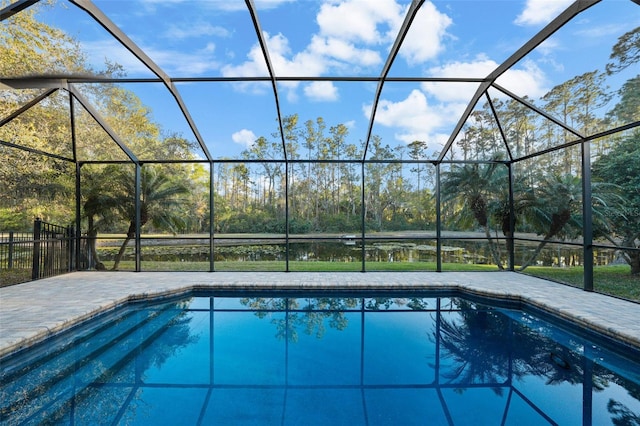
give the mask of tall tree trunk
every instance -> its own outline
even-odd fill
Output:
[[[518,271],[523,271],[528,267],[534,262],[541,251],[546,245],[549,241],[550,240],[546,239],[542,241],[541,241],[536,248],[536,249],[533,254],[519,269],[518,267]]]
[[[117,255],[116,256],[112,270],[118,270],[119,265],[128,245],[129,241],[135,237],[135,221],[131,221],[126,237]]]
[[[88,214],[87,218],[88,222],[87,239],[88,248],[89,250],[87,262],[87,269],[94,268],[97,270],[105,270],[105,266],[99,259],[96,246],[97,244],[97,237],[98,231],[95,225],[95,221],[93,215]]]
[[[506,238],[506,246],[508,262],[508,268],[514,268],[515,265],[511,265],[511,254],[514,248],[513,239],[513,234],[511,228],[511,220],[510,215],[508,211],[503,211],[501,215],[501,226],[503,234]]]
[[[627,253],[629,257],[629,262],[631,269],[631,274],[635,276],[640,276],[640,252],[636,251],[632,251],[634,252],[627,252]]]
[[[492,238],[491,233],[489,226],[485,226],[485,235],[486,235],[490,251],[492,255],[494,261],[497,266],[498,266],[499,270],[503,270],[505,266],[503,266],[500,258],[500,254],[498,248],[495,243],[494,243]]]
[[[546,244],[556,235],[558,234],[569,221],[571,217],[571,214],[569,210],[565,209],[558,213],[552,213],[552,219],[550,225],[549,230],[545,236],[544,240],[539,243],[534,253],[519,269],[519,271],[522,271],[532,264]]]
[[[87,232],[88,239],[87,241],[89,246],[90,254],[90,261],[88,265],[87,264],[88,268],[95,267],[96,270],[106,270],[105,266],[99,259],[96,246],[97,242],[97,229],[93,228]]]

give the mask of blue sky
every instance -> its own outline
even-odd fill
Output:
[[[264,0],[255,2],[276,75],[292,77],[378,77],[406,13],[409,2],[392,0]],[[95,4],[171,77],[244,77],[269,76],[244,1],[142,0],[95,0]],[[488,1],[449,1],[424,2],[388,75],[395,77],[485,77],[572,2],[564,0]],[[497,82],[515,93],[536,100],[554,86],[584,72],[604,68],[616,38],[639,25],[640,8],[629,0],[604,0],[576,18],[503,75]],[[236,157],[258,137],[269,137],[277,128],[273,91],[268,83],[224,83],[177,83],[177,87],[213,157]],[[422,139],[435,152],[444,144],[477,86],[469,83],[411,83],[387,83],[384,87],[373,130],[392,146]],[[297,81],[279,83],[278,88],[283,115],[298,113],[302,122],[322,116],[329,127],[343,123],[350,128],[349,142],[356,143],[365,139],[376,84],[364,82]],[[101,68],[105,58],[123,65],[128,77],[150,77],[154,76],[89,17],[71,4],[61,3],[42,17],[78,38],[95,68]],[[127,84],[152,110],[154,119],[168,132],[177,132],[190,139],[194,138],[167,90],[160,84]],[[609,83],[614,90],[636,69],[614,78]]]

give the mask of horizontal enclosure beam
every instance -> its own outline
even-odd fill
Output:
[[[70,158],[55,154],[33,148],[28,147],[1,140],[0,141],[0,145],[6,146],[12,148],[28,152],[48,157],[73,163],[76,162],[71,158]]]
[[[275,81],[294,82],[311,82],[316,81],[339,82],[379,82],[383,78],[379,76],[364,76],[360,77],[340,76],[274,76]],[[71,83],[161,83],[165,80],[158,78],[102,77],[104,76],[73,76],[69,75],[64,77],[64,81]],[[172,83],[213,82],[269,82],[273,79],[267,76],[261,77],[173,77],[169,79]],[[470,83],[480,83],[489,81],[485,78],[443,77],[387,77],[383,79],[387,82],[414,82],[418,83],[427,82]],[[23,77],[0,79],[0,84],[5,81],[8,88],[14,88],[19,85],[27,87],[27,81],[45,80],[47,77],[37,78],[32,77],[26,78]]]

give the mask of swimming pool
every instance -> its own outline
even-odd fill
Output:
[[[194,292],[184,297],[129,304],[20,354],[2,360],[1,412],[3,424],[297,424],[404,425],[527,424],[596,425],[640,421],[640,369],[636,352],[604,340],[594,339],[564,324],[554,325],[541,313],[517,309],[518,305],[477,298],[464,298],[455,293],[319,294],[245,293],[241,296],[219,293]]]

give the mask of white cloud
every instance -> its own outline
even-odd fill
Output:
[[[280,76],[309,76],[320,75],[326,70],[327,66],[324,59],[307,51],[303,51],[295,55],[291,55],[291,50],[289,46],[288,39],[281,34],[278,34],[272,37],[265,33],[269,53],[275,73]]]
[[[216,46],[209,42],[203,49],[190,52],[168,49],[158,49],[151,47],[140,46],[147,55],[164,71],[169,74],[178,74],[194,76],[201,75],[216,69],[221,65],[212,57]],[[89,61],[97,70],[104,67],[105,58],[122,65],[128,75],[152,74],[150,70],[117,41],[112,39],[83,42],[83,47],[89,56]]]
[[[513,92],[521,96],[527,96],[532,99],[539,98],[548,92],[547,79],[543,71],[532,61],[525,61],[520,69],[510,69],[499,77],[496,81],[496,83]]]
[[[398,54],[410,64],[420,63],[435,58],[443,49],[442,39],[446,36],[446,29],[452,24],[452,20],[446,15],[439,12],[431,2],[425,2],[417,13]]]
[[[354,44],[342,39],[326,37],[322,37],[314,35],[310,44],[307,49],[310,54],[340,61],[348,63],[359,64],[366,67],[377,65],[382,63],[382,59],[379,53],[374,50],[363,48],[357,48]]]
[[[312,34],[306,47],[297,52],[293,51],[287,37],[280,33],[276,34],[264,33],[270,59],[276,76],[312,77],[325,75],[329,72],[335,74],[346,73],[353,75],[366,70],[378,73],[387,50],[395,40],[408,8],[392,0],[329,0],[321,5],[316,18],[319,29],[316,34]],[[432,3],[426,2],[418,13],[410,34],[405,39],[401,54],[409,63],[418,63],[432,58],[442,50],[442,39],[451,21],[447,16],[438,12]],[[224,77],[242,77],[269,76],[262,50],[256,42],[242,63],[225,65],[220,69]],[[328,101],[337,99],[335,89],[319,91],[315,89],[323,86],[304,85],[304,95],[311,99]],[[297,85],[278,84],[290,102],[298,102]],[[266,85],[256,83],[244,83],[236,86],[242,90],[263,93]]]
[[[439,149],[448,137],[449,128],[457,122],[478,87],[479,83],[442,83],[426,82],[421,84],[422,91],[415,89],[404,99],[399,101],[381,100],[376,115],[376,123],[394,129],[396,139],[408,143],[415,140],[425,140],[432,149]],[[498,84],[521,96],[528,96],[534,100],[547,92],[545,75],[535,63],[529,61],[524,63],[517,69],[510,69],[497,80]],[[496,69],[499,64],[480,55],[474,62],[454,62],[429,70],[431,74],[443,77],[475,77],[484,78]],[[372,106],[367,104],[363,108],[364,115],[368,117]],[[439,102],[428,102],[427,94],[432,96]]]
[[[213,36],[222,37],[227,37],[231,34],[226,28],[212,25],[208,22],[199,21],[201,22],[191,22],[187,25],[171,25],[164,35],[165,38],[184,40],[184,39],[193,38]]]
[[[347,0],[323,4],[317,16],[317,20],[320,30],[316,38],[324,40],[327,45],[334,43],[329,50],[333,50],[339,41],[345,45],[353,46],[357,43],[368,46],[390,47],[395,40],[403,22],[407,9],[399,4],[394,0]],[[446,15],[438,11],[432,2],[425,2],[418,12],[404,41],[399,54],[410,64],[420,63],[433,58],[443,50],[442,40],[446,35],[446,29],[452,24],[452,20]],[[357,56],[359,62],[367,58],[362,56],[362,47]],[[378,65],[377,61],[363,64],[366,65]],[[336,54],[337,59],[351,61]],[[371,51],[379,57],[381,53]]]
[[[428,72],[431,75],[449,78],[483,78],[495,70],[499,64],[485,56],[480,55],[470,62],[459,62],[461,61],[450,62],[438,67],[431,68]]]
[[[226,77],[245,77],[268,76],[268,71],[265,60],[259,45],[255,44],[251,49],[247,55],[248,60],[238,65],[226,65],[221,68],[222,75]]]
[[[280,93],[285,92],[288,101],[292,103],[296,103],[299,99],[297,89],[300,85],[300,82],[288,81],[279,81],[278,84],[278,88]]]
[[[155,7],[156,5],[163,6],[169,6],[186,2],[187,0],[141,0],[141,4],[146,7],[149,8]]]
[[[296,0],[255,0],[256,8],[260,10],[276,8],[284,4],[293,2]],[[222,3],[234,3],[227,0],[218,0]],[[238,3],[241,3],[243,7],[246,7],[244,1],[238,1]]]
[[[420,86],[424,92],[443,102],[468,102],[476,91],[479,86],[479,83],[458,82],[423,82]]]
[[[276,34],[264,33],[270,59],[276,76],[312,77],[325,75],[329,72],[335,74],[346,73],[353,75],[368,70],[378,73],[387,50],[395,40],[408,7],[399,4],[394,0],[330,0],[321,5],[316,18],[319,28],[317,34],[312,34],[306,47],[296,52],[292,48],[288,38],[280,33]],[[413,23],[411,32],[405,39],[400,55],[413,64],[434,58],[442,49],[442,42],[446,29],[452,22],[450,18],[438,11],[432,3],[427,2],[422,7]],[[228,77],[269,76],[260,44],[255,43],[242,63],[225,65],[221,69],[222,75]],[[304,95],[311,99],[328,101],[336,99],[335,87],[329,92],[316,90],[316,86],[304,85]],[[288,100],[294,102],[298,101],[297,86],[280,84]],[[257,90],[258,84],[251,83],[240,86],[243,90],[264,91],[264,84]]]
[[[290,60],[286,58],[291,55],[288,39],[281,34],[277,34],[272,36],[265,32],[264,35],[267,45],[271,61],[276,75],[283,76],[307,76],[320,75],[326,68],[322,58],[316,56],[308,52],[303,52],[293,56]],[[227,65],[222,68],[223,76],[229,77],[234,76],[248,77],[257,76],[267,76],[269,75],[264,56],[258,43],[256,43],[247,55],[247,61],[238,65]]]
[[[107,59],[111,62],[115,62],[123,66],[124,70],[130,75],[151,74],[151,71],[139,60],[127,50],[124,46],[114,39],[105,39],[93,41],[82,41],[82,47],[87,54],[89,63],[96,69],[104,69],[105,59]]]
[[[527,0],[524,9],[514,22],[518,25],[526,26],[529,25],[543,25],[550,22],[571,4],[575,0]]]
[[[429,105],[426,97],[422,91],[415,89],[403,100],[396,102],[382,99],[378,105],[376,116],[376,123],[391,128],[397,128],[395,135],[396,139],[408,143],[417,140],[432,141],[439,129],[444,125],[455,122],[464,108],[465,104],[447,104]],[[365,116],[369,117],[372,105],[364,105],[363,110]]]
[[[560,47],[559,43],[557,39],[548,38],[539,45],[537,46],[536,51],[537,52],[541,54],[543,56],[548,56]]]
[[[169,74],[191,75],[190,76],[202,75],[219,68],[220,64],[214,60],[213,53],[214,45],[208,44],[202,50],[191,52],[186,52],[179,50],[160,50],[152,48],[144,49],[147,53],[163,70]]]
[[[597,39],[605,37],[616,36],[626,32],[627,28],[623,25],[619,24],[614,24],[598,25],[594,22],[589,22],[584,29],[579,30],[574,32],[574,36],[582,38],[584,37]]]
[[[533,61],[526,61],[518,68],[511,68],[499,77],[496,82],[511,91],[522,96],[527,95],[531,98],[537,98],[545,94],[548,90],[546,86],[547,79],[543,71]],[[479,56],[472,62],[453,62],[429,70],[430,74],[448,78],[463,77],[484,78],[496,69],[500,65],[494,61],[483,56]],[[457,91],[464,86],[452,83],[439,85],[427,83],[422,83],[421,88],[441,100],[446,101],[458,101],[469,100],[471,87],[467,84],[464,91]]]
[[[392,42],[395,36],[393,30],[399,28],[403,15],[403,8],[393,0],[348,0],[344,1],[323,3],[317,16],[317,22],[320,28],[320,36],[341,39],[346,41],[359,42],[367,44],[376,44]]]
[[[310,99],[314,101],[336,101],[339,97],[337,88],[329,81],[318,81],[305,85],[304,90],[304,94]]]
[[[251,130],[243,129],[239,131],[232,134],[232,140],[236,143],[241,145],[246,148],[250,148],[253,144],[257,138],[255,134]]]

